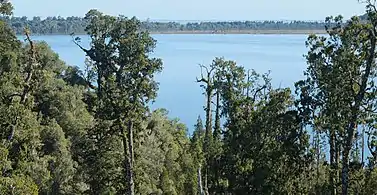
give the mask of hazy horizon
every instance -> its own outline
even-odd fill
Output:
[[[14,16],[26,16],[31,19],[34,16],[39,16],[43,18],[50,16],[59,16],[63,17],[76,16],[82,17],[91,9],[96,9],[107,14],[116,15],[124,15],[130,17],[135,16],[141,20],[149,19],[155,21],[255,21],[263,21],[267,20],[282,21],[291,21],[295,20],[304,21],[323,21],[327,16],[340,14],[347,18],[356,15],[360,15],[364,13],[365,5],[355,0],[318,0],[314,1],[302,0],[288,0],[277,2],[266,1],[240,0],[226,1],[220,2],[213,0],[208,0],[204,1],[198,0],[161,0],[157,1],[145,0],[132,1],[128,0],[112,0],[104,1],[94,0],[90,1],[86,0],[76,1],[73,0],[59,1],[52,3],[48,0],[36,0],[32,1],[16,0],[11,1],[15,7]]]
[[[146,19],[142,19],[138,18],[142,21],[161,22],[175,22],[184,24],[185,23],[195,23],[206,22],[242,22],[247,21],[256,22],[273,21],[278,22],[276,21],[287,22],[292,22],[296,21],[305,22],[324,22],[325,20],[325,18],[321,20],[277,20],[240,20],[197,20],[178,20],[170,19],[172,20],[166,19],[152,19],[148,18]],[[67,17],[59,16],[47,16],[50,17],[64,17],[62,18],[72,17],[70,16],[65,16]],[[34,16],[30,16],[32,17],[26,17],[30,20],[32,20]],[[36,16],[39,17],[42,19],[46,19],[48,17],[44,17]],[[21,15],[18,16],[14,15],[14,17],[25,17]],[[84,17],[82,16],[73,16],[74,17]]]

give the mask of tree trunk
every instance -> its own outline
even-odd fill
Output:
[[[204,193],[202,183],[201,173],[201,169],[199,166],[198,171],[198,191],[199,195],[204,195]]]
[[[340,159],[341,145],[338,141],[336,137],[335,138],[335,170],[336,168],[335,175],[335,186],[338,193],[338,190],[340,176],[340,168],[339,170]]]
[[[205,183],[204,187],[204,191],[205,195],[209,195],[208,184],[208,169],[207,167],[206,169],[205,174],[205,178],[204,185]],[[206,166],[208,167],[208,165]]]
[[[212,112],[211,108],[212,92],[212,87],[211,83],[208,83],[207,89],[206,116],[206,129],[204,141],[204,152],[206,161],[205,164],[204,183],[204,190],[206,195],[208,195],[209,194],[208,189],[208,172],[209,162],[211,162],[210,155],[210,151],[209,149],[211,144],[211,140],[212,134],[211,136],[212,130]]]
[[[213,134],[214,139],[218,140],[219,138],[220,140],[220,134],[221,134],[220,130],[221,126],[220,121],[220,94],[219,90],[217,90],[216,95],[216,105],[215,120],[214,135]]]
[[[337,170],[336,159],[336,146],[335,141],[336,139],[334,130],[330,130],[330,176],[329,174],[331,192],[332,195],[336,195],[337,194],[336,181],[336,174]]]
[[[124,129],[122,124],[121,123],[122,140],[124,152],[125,159],[124,162],[125,180],[126,194],[129,195],[134,195],[134,187],[133,168],[133,155],[134,157],[133,150],[133,124],[130,120],[128,123],[127,130],[127,135],[125,134]]]
[[[316,151],[316,172],[317,170],[316,181],[317,185],[319,184],[320,166],[320,152],[321,154],[320,147],[320,136],[318,131],[316,131],[316,139],[315,143]]]
[[[33,75],[34,68],[36,61],[36,56],[35,52],[34,43],[31,39],[28,32],[25,33],[25,34],[30,45],[30,60],[26,69],[26,75],[27,75],[24,82],[25,82],[23,92],[21,96],[21,104],[25,104],[32,86],[31,83],[31,82]]]
[[[207,85],[207,94],[206,111],[206,128],[204,144],[204,151],[205,153],[208,153],[208,151],[210,143],[210,135],[212,131],[211,132],[212,124],[212,112],[211,108],[212,90],[210,85],[210,83],[208,87]],[[208,154],[207,154],[207,158],[208,158]]]
[[[349,179],[349,155],[352,148],[352,144],[354,139],[355,131],[357,126],[355,122],[357,118],[356,115],[355,113],[352,121],[349,126],[347,130],[347,139],[343,150],[342,165],[342,195],[348,195]]]
[[[363,126],[363,131],[361,137],[362,135],[361,140],[361,164],[364,169],[364,155],[365,139],[365,123]]]
[[[348,195],[348,186],[349,180],[348,182],[349,165],[349,152],[347,152],[346,149],[343,153],[342,166],[342,195]]]
[[[132,121],[129,121],[128,126],[128,146],[129,154],[129,158],[128,181],[129,187],[128,195],[134,195],[134,185],[133,168],[134,156],[133,139],[133,125]]]
[[[215,124],[213,136],[214,140],[214,143],[216,143],[216,147],[219,147],[219,143],[221,142],[221,130],[220,111],[220,94],[219,90],[217,90],[216,97],[216,103],[215,120]],[[219,165],[220,167],[219,159],[218,159],[220,154],[218,148],[216,148],[216,153],[214,157],[214,159],[212,159],[212,169],[214,173],[214,181],[213,181],[216,186],[213,188],[218,189],[219,189],[220,185],[219,176]]]

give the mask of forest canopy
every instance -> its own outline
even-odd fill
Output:
[[[307,66],[303,79],[296,82],[294,89],[272,87],[269,73],[261,73],[220,57],[215,57],[211,64],[200,66],[196,80],[203,91],[205,116],[198,116],[193,133],[189,136],[185,124],[168,117],[168,110],[161,108],[152,111],[147,105],[157,97],[159,85],[154,76],[163,70],[162,59],[151,57],[157,43],[145,29],[145,24],[136,18],[106,15],[97,10],[91,10],[82,18],[61,19],[85,22],[84,26],[75,23],[65,26],[52,22],[60,19],[48,19],[53,28],[37,27],[43,22],[35,17],[35,29],[22,23],[10,25],[8,19],[12,13],[12,5],[7,1],[0,1],[0,14],[4,15],[0,25],[0,194],[22,195],[69,194],[185,195],[234,194],[343,194],[377,194],[377,87],[375,83],[377,79],[377,10],[372,1],[366,1],[366,15],[362,21],[358,16],[345,21],[341,16],[327,18],[324,27],[328,35],[309,35],[306,44],[308,51],[305,55]],[[66,65],[47,43],[34,41],[31,35],[43,29],[46,34],[63,30],[67,33],[75,28],[86,33],[90,39],[88,49],[81,45],[80,38],[73,38],[73,43],[85,53],[86,65],[84,70]],[[16,33],[23,33],[24,42],[17,39]]]

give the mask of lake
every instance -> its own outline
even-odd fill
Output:
[[[294,82],[303,78],[303,72],[306,68],[306,63],[303,56],[307,51],[305,45],[305,41],[308,35],[239,35],[231,34],[227,35],[215,34],[177,35],[166,34],[162,35],[152,35],[157,41],[157,46],[152,56],[162,58],[164,65],[164,70],[156,76],[157,80],[160,84],[158,97],[151,108],[166,108],[169,112],[171,118],[178,118],[185,123],[191,132],[199,114],[204,118],[203,106],[205,102],[205,98],[202,94],[202,90],[199,85],[195,80],[200,74],[199,64],[209,65],[215,57],[223,57],[228,60],[233,60],[247,69],[254,69],[260,73],[264,73],[270,70],[271,74],[272,82],[275,87],[293,87]],[[85,55],[72,41],[71,36],[49,36],[34,36],[33,39],[46,41],[50,45],[53,50],[59,54],[60,58],[70,65],[82,67],[84,63]],[[83,46],[89,46],[89,37],[81,36]]]

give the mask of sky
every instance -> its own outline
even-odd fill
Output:
[[[219,20],[223,21],[232,20],[321,20],[330,15],[337,15],[342,14],[345,18],[364,13],[365,5],[358,2],[358,0],[11,0],[15,8],[14,15],[31,17],[36,16],[44,17],[51,16],[60,16],[64,17],[71,16],[83,16],[91,9],[96,9],[107,14],[116,15],[135,16],[142,20],[148,19],[155,20],[169,20],[173,21],[180,20],[189,20],[193,21],[202,20]]]

